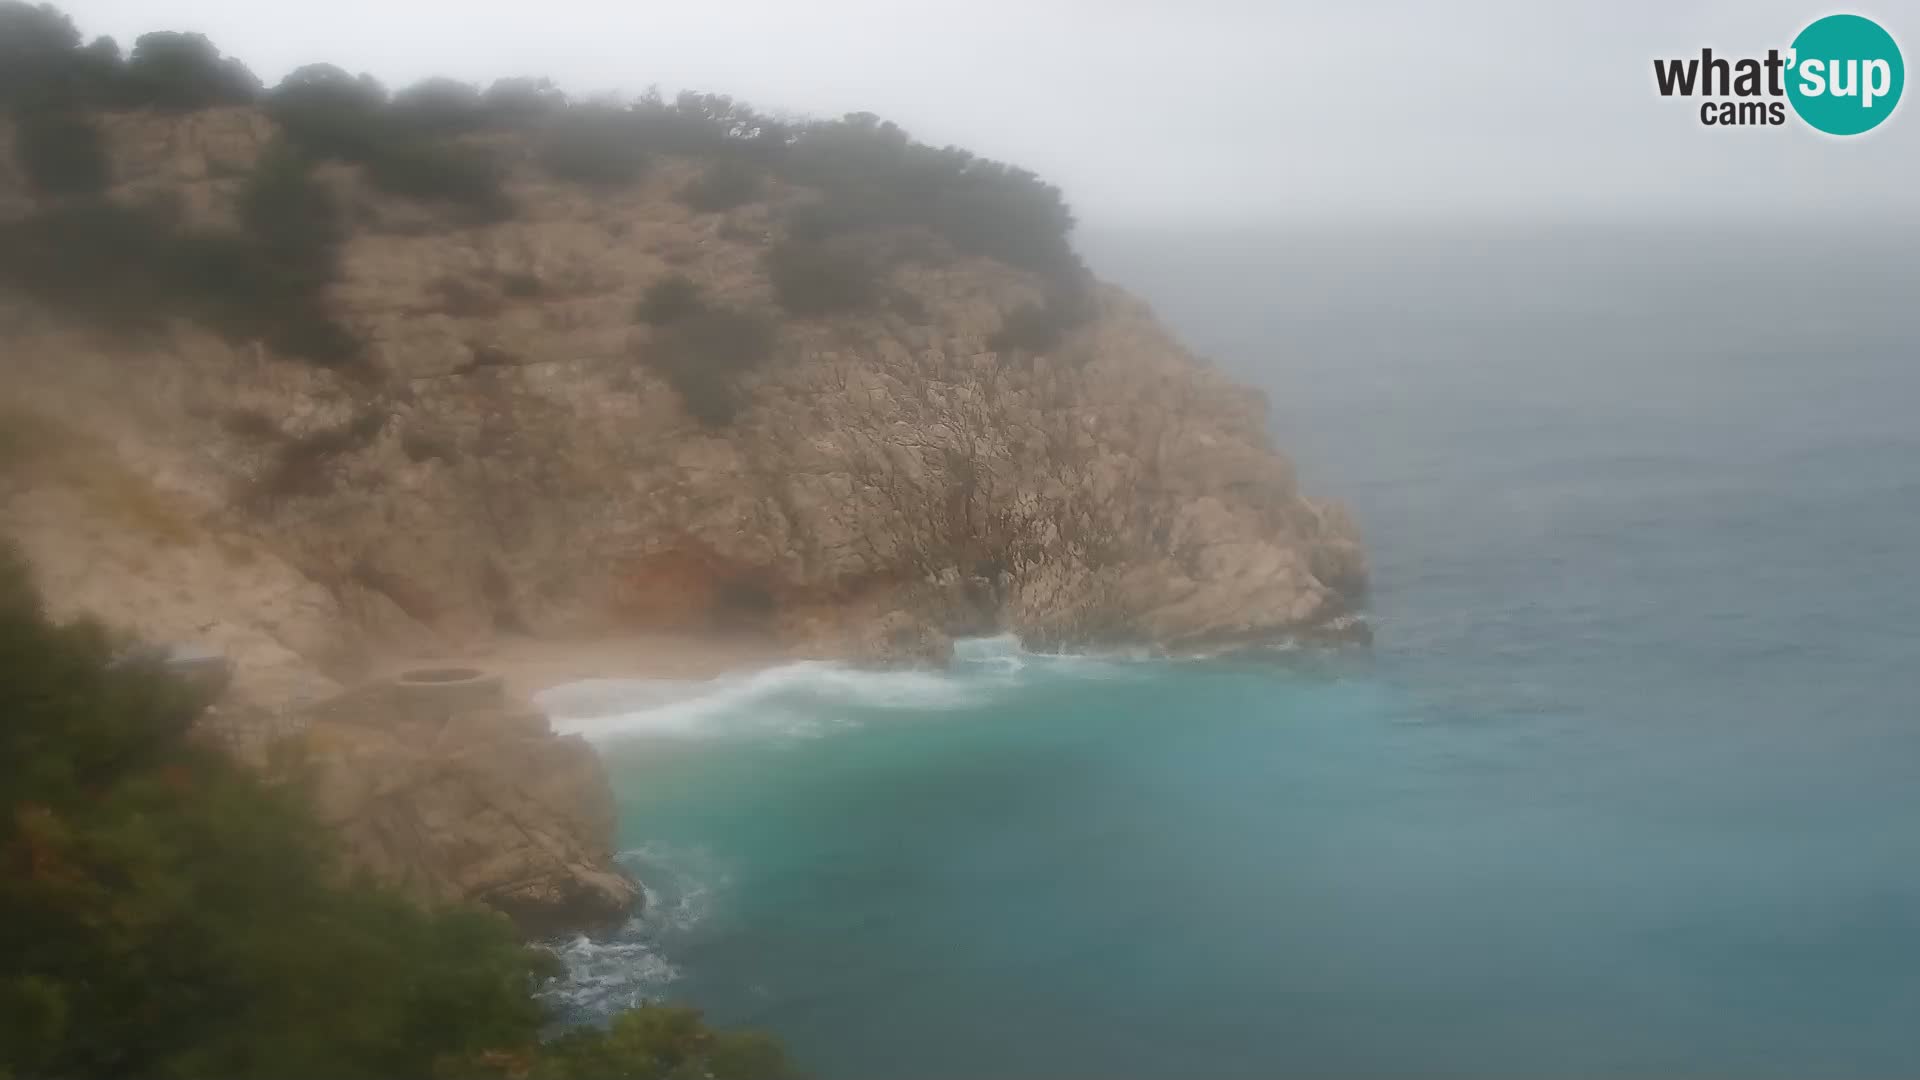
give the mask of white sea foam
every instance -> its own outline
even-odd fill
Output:
[[[700,681],[590,679],[554,687],[535,696],[558,730],[608,742],[637,737],[686,739],[815,735],[849,725],[985,707],[1043,684],[1134,677],[1146,657],[1121,653],[1102,655],[1044,654],[1027,651],[1013,635],[957,641],[952,662],[945,670],[873,671],[831,662],[801,662]],[[612,937],[550,943],[567,974],[542,994],[565,1018],[592,1018],[662,997],[682,974],[670,958],[700,939],[717,899],[728,891],[728,870],[703,853],[646,847],[622,854],[621,861],[644,886],[643,911]]]
[[[919,712],[963,708],[983,701],[981,689],[949,673],[928,671],[865,671],[834,663],[807,661],[703,681],[595,680],[566,684],[539,693],[535,700],[548,712],[557,731],[601,739],[638,735],[697,737],[773,731],[803,735],[854,710],[906,710]]]
[[[1034,677],[1102,679],[1124,677],[1132,674],[1137,666],[1157,658],[1145,648],[1071,653],[1051,653],[1031,651],[1023,647],[1016,635],[1006,634],[992,637],[964,639],[955,643],[954,660],[956,671],[971,668],[981,672],[1030,673]]]
[[[621,937],[610,940],[595,940],[584,936],[549,946],[562,963],[565,974],[542,993],[542,997],[563,1011],[598,1017],[659,998],[665,987],[679,977],[679,970],[664,958],[651,941]]]
[[[619,861],[642,885],[645,903],[637,922],[640,929],[658,935],[680,934],[692,930],[709,916],[716,892],[725,888],[731,880],[727,870],[703,850],[680,850],[654,846],[644,846],[621,854]],[[648,885],[648,881],[661,883],[658,889]]]
[[[563,976],[541,993],[543,998],[567,1017],[596,1017],[658,999],[682,973],[666,956],[675,944],[696,931],[709,917],[716,892],[726,886],[729,875],[705,853],[667,850],[647,847],[621,854],[620,859],[641,883],[643,902],[640,912],[611,937],[596,939],[583,936],[547,944],[565,968]]]
[[[953,660],[956,667],[977,666],[1016,672],[1025,669],[1030,654],[1021,646],[1018,637],[1009,633],[997,636],[962,639],[955,642]]]
[[[1040,678],[1112,678],[1123,674],[1139,658],[1127,655],[1057,655],[1026,652],[1012,634],[957,642],[952,665],[946,670],[866,670],[834,662],[805,661],[700,681],[613,679],[584,680],[554,687],[536,694],[536,702],[550,715],[555,730],[599,741],[639,736],[701,738],[759,734],[814,735],[879,714],[944,712],[981,706]]]

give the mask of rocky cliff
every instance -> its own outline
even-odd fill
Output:
[[[317,366],[187,318],[116,333],[0,288],[5,404],[0,407],[0,522],[29,556],[56,611],[92,613],[139,636],[213,644],[234,658],[237,706],[272,710],[329,698],[394,655],[439,655],[498,635],[575,636],[643,629],[756,633],[805,654],[887,661],[938,661],[952,635],[1010,630],[1043,649],[1142,645],[1181,653],[1359,634],[1364,557],[1347,516],[1300,493],[1290,464],[1269,446],[1262,395],[1232,383],[1179,347],[1138,299],[1095,285],[1084,321],[1038,350],[991,347],[1008,320],[1047,297],[1048,281],[907,228],[889,239],[915,254],[890,261],[884,301],[860,312],[770,321],[772,359],[739,377],[739,407],[725,424],[702,419],[648,357],[664,331],[635,314],[645,289],[675,273],[733,311],[777,312],[765,258],[807,188],[775,179],[755,199],[722,212],[698,212],[677,198],[700,166],[667,157],[634,183],[600,189],[552,179],[512,137],[491,137],[515,212],[483,220],[377,190],[352,165],[322,164],[317,174],[350,222],[326,303],[367,345],[367,363],[351,371]],[[406,846],[397,823],[481,812],[580,823],[596,815],[537,794],[473,797],[512,787],[489,772],[514,755],[551,766],[535,786],[599,785],[574,751],[525,726],[476,757],[413,725],[380,732],[336,723],[324,741],[357,762],[323,798],[370,866],[429,895],[479,897],[519,911],[515,872],[469,874],[432,844]],[[100,114],[118,204],[163,201],[194,226],[226,228],[276,129],[258,109],[235,107],[180,114]],[[607,906],[595,825],[559,829],[583,842],[555,841],[534,822],[514,847],[564,888],[533,907],[594,912]],[[0,222],[46,210],[18,173],[0,165]]]
[[[357,689],[310,711],[296,736],[276,748],[291,758],[309,789],[319,819],[341,836],[348,870],[369,873],[429,903],[471,902],[502,910],[533,936],[616,924],[640,899],[639,889],[613,866],[614,808],[598,758],[583,739],[554,737],[544,716],[502,696],[499,680],[472,669],[423,669]]]
[[[541,634],[725,626],[767,632],[809,651],[855,655],[936,654],[945,634],[1005,628],[1049,649],[1129,643],[1184,651],[1353,631],[1365,560],[1347,517],[1300,494],[1290,465],[1268,445],[1263,399],[1192,358],[1130,296],[1098,287],[1091,318],[1043,355],[998,354],[987,343],[1011,312],[1043,295],[1034,275],[949,252],[897,266],[883,311],[779,322],[775,360],[745,377],[745,408],[725,427],[702,425],[643,357],[657,330],[634,316],[647,285],[677,271],[732,305],[772,308],[762,262],[782,205],[807,194],[784,186],[727,213],[696,213],[672,197],[692,168],[669,162],[620,191],[586,190],[520,167],[511,174],[514,218],[480,226],[371,190],[347,167],[326,170],[353,223],[332,304],[371,344],[375,377],[337,374],[180,322],[137,339],[114,338],[0,294],[10,412],[119,474],[107,488],[11,482],[7,518],[58,605],[92,610],[141,633],[210,639],[236,653],[241,688],[321,690],[384,654],[507,632]],[[170,198],[194,220],[222,222],[274,129],[260,112],[235,107],[178,116],[132,113],[103,116],[119,200]],[[0,176],[0,207],[32,205]]]

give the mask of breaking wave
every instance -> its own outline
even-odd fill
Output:
[[[1042,679],[1116,678],[1141,657],[1039,654],[1025,651],[1013,635],[957,641],[952,664],[946,670],[872,670],[829,661],[803,661],[703,680],[595,679],[562,684],[536,694],[536,702],[547,712],[556,731],[602,741],[636,737],[704,738],[759,734],[818,735],[838,726],[888,714],[918,714],[980,707]]]
[[[643,903],[639,913],[616,934],[600,940],[583,935],[545,945],[561,962],[565,973],[540,995],[564,1024],[596,1019],[663,997],[667,987],[681,977],[680,969],[665,957],[668,950],[698,930],[711,911],[715,893],[727,884],[728,874],[703,852],[644,847],[619,856],[624,868],[642,885]]]

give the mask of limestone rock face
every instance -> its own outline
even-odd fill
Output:
[[[498,680],[460,675],[452,684],[376,684],[317,706],[295,743],[320,818],[342,838],[347,864],[428,903],[473,902],[503,911],[534,936],[618,923],[639,902],[640,892],[612,863],[614,810],[598,757],[582,739],[551,734],[544,716],[501,699]]]
[[[1093,317],[1048,354],[998,353],[986,345],[1010,312],[1043,294],[1038,278],[994,262],[939,253],[893,270],[888,305],[843,317],[781,320],[776,358],[746,378],[746,407],[728,427],[703,427],[646,361],[653,331],[633,314],[640,292],[670,271],[689,275],[716,301],[776,312],[761,262],[784,204],[809,193],[772,186],[765,201],[718,214],[695,213],[674,198],[696,167],[667,161],[630,190],[594,193],[515,165],[512,220],[479,226],[374,192],[347,168],[326,175],[356,223],[332,305],[373,346],[376,380],[347,379],[184,324],[144,341],[107,341],[0,295],[10,395],[35,413],[91,432],[204,533],[237,538],[270,555],[258,568],[287,596],[317,594],[263,627],[253,605],[195,593],[195,616],[281,646],[309,677],[349,677],[379,654],[469,643],[503,630],[540,635],[622,629],[736,629],[777,636],[810,654],[937,662],[953,634],[1009,631],[1052,649],[1126,643],[1186,652],[1297,637],[1356,637],[1366,561],[1348,516],[1299,492],[1290,464],[1268,445],[1262,395],[1232,383],[1173,342],[1142,303],[1109,286],[1096,289]],[[209,221],[230,212],[235,178],[273,133],[269,121],[243,108],[172,118],[134,114],[105,122],[125,199],[171,187]],[[115,607],[116,582],[142,575],[118,561],[87,578],[90,603],[134,629],[177,612]]]
[[[140,111],[101,114],[99,127],[113,166],[113,180],[120,195],[131,200],[160,197],[176,203],[186,218],[198,224],[233,225],[235,200],[259,157],[275,133],[275,127],[259,110],[247,107],[221,107],[177,115]]]
[[[607,193],[553,180],[532,167],[526,147],[502,143],[514,213],[487,225],[374,191],[350,166],[319,170],[352,227],[327,305],[369,345],[371,374],[330,372],[187,322],[113,338],[0,290],[0,534],[25,548],[56,613],[89,613],[142,638],[211,644],[235,660],[230,716],[275,718],[249,730],[301,735],[318,772],[320,801],[360,865],[429,899],[488,902],[534,926],[615,918],[635,897],[610,864],[611,804],[591,750],[504,706],[449,719],[378,699],[294,721],[390,656],[448,654],[500,634],[579,637],[625,630],[738,632],[786,642],[796,654],[895,664],[945,662],[954,636],[1008,632],[1051,650],[1128,645],[1182,652],[1254,647],[1295,638],[1357,638],[1367,564],[1349,517],[1300,493],[1290,464],[1268,444],[1263,396],[1226,379],[1174,342],[1142,303],[1111,287],[1094,287],[1090,318],[1042,355],[989,347],[1008,315],[1046,295],[1038,277],[912,234],[874,309],[825,318],[780,317],[762,264],[788,205],[813,194],[770,182],[762,202],[699,214],[676,198],[700,167],[661,159],[639,185]],[[118,201],[169,201],[196,227],[230,227],[248,173],[276,132],[257,110],[101,116]],[[727,426],[704,426],[648,361],[656,332],[635,315],[643,290],[671,272],[691,277],[709,300],[778,318],[775,356],[742,380],[743,409]],[[0,221],[40,208],[7,153],[0,152]]]

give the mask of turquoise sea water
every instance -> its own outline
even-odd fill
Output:
[[[1007,639],[969,642],[951,672],[867,674],[808,664],[703,685],[591,684],[556,690],[547,704],[599,742],[615,780],[628,859],[653,894],[649,912],[614,940],[567,946],[574,976],[558,996],[579,1017],[659,996],[780,1033],[804,1064],[824,1077],[1423,1075],[1879,1076],[1920,1074],[1920,306],[1911,236],[1786,245],[1779,235],[1557,234],[1199,238],[1145,233],[1087,238],[1095,266],[1146,294],[1192,342],[1271,395],[1277,440],[1295,454],[1307,485],[1354,507],[1374,558],[1376,647],[1270,667],[1028,655]]]

